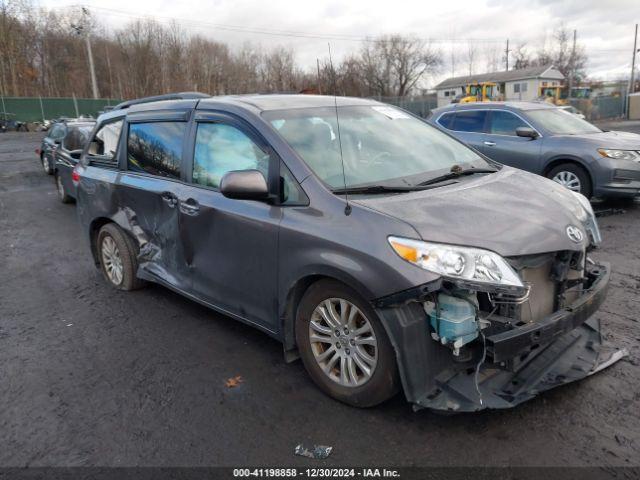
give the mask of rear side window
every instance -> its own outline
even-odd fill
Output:
[[[186,128],[186,122],[155,122],[151,123],[138,123],[130,124],[127,145],[127,158],[128,170],[146,173],[163,177],[179,179],[183,144]]]
[[[452,129],[454,117],[455,113],[445,113],[438,119],[437,123],[438,123],[443,127],[447,129]]]
[[[192,181],[197,184],[214,188],[218,188],[222,177],[229,171],[257,169],[262,172],[264,176],[268,179],[269,154],[260,148],[251,138],[238,128],[230,125],[219,123],[200,123],[197,130]]]
[[[65,135],[66,129],[64,125],[60,124],[55,124],[51,129],[48,136],[53,139],[55,140],[62,139]]]
[[[65,149],[71,151],[82,150],[87,142],[89,133],[88,127],[77,127],[70,129],[65,137],[63,143]]]
[[[473,132],[480,133],[484,132],[484,126],[487,112],[478,110],[479,111],[460,111],[455,113],[452,130],[466,132]]]
[[[66,133],[68,134],[64,137],[63,144],[64,148],[69,151],[78,149],[77,145],[78,146],[80,142],[79,137],[79,132],[77,128],[72,128]]]
[[[516,136],[516,129],[520,127],[529,127],[525,122],[515,115],[509,112],[503,111],[492,111],[489,131],[491,134],[508,135]]]
[[[95,134],[89,146],[87,156],[89,160],[98,160],[104,162],[116,162],[116,152],[124,120],[120,119],[102,125]]]

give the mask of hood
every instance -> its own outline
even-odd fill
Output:
[[[593,144],[597,148],[602,148],[628,150],[640,150],[640,135],[630,132],[612,131],[587,134],[569,135],[563,137],[571,139],[580,139]]]
[[[573,193],[551,180],[509,167],[503,167],[498,173],[464,178],[458,184],[402,194],[362,197],[352,197],[351,201],[404,221],[413,226],[423,240],[435,242],[478,247],[493,251],[503,256],[517,256],[565,250],[582,250],[585,243],[577,244],[570,240],[566,232],[567,225],[574,225],[582,231],[584,239],[588,238],[582,223],[577,217],[585,212]]]

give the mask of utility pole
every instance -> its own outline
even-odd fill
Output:
[[[87,49],[87,53],[89,62],[91,78],[93,98],[98,100],[99,96],[95,68],[90,40],[88,32],[85,36],[86,45]]]
[[[578,30],[574,29],[573,34],[573,42],[571,54],[569,61],[568,90],[567,95],[570,99],[572,95],[572,89],[574,81],[575,71],[575,59],[576,51],[577,31]]]
[[[79,36],[84,33],[88,59],[91,78],[93,98],[98,100],[99,96],[95,68],[92,52],[89,29],[87,28],[88,22],[87,20],[90,15],[89,10],[82,6],[82,23],[78,25],[71,25],[71,26]]]
[[[107,66],[109,73],[109,97],[113,99],[113,83],[112,72],[109,53],[107,42],[105,42],[105,54],[107,62]]]
[[[509,44],[509,39],[507,39],[506,44],[505,54],[506,68],[507,72],[509,69],[509,51],[510,53]]]
[[[632,59],[630,80],[628,90],[627,100],[626,104],[627,110],[627,118],[629,118],[629,113],[630,99],[629,95],[635,92],[635,67],[636,55],[639,49],[637,47],[638,28],[638,24],[635,25],[634,43]]]
[[[634,93],[635,89],[635,67],[636,55],[638,51],[637,45],[638,29],[638,24],[636,24],[635,27],[634,45],[633,50],[631,69],[631,73],[629,87],[629,93]]]

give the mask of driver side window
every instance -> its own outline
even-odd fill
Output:
[[[197,128],[192,180],[194,184],[215,188],[219,188],[220,180],[227,172],[237,170],[259,170],[268,179],[269,154],[262,150],[252,139],[239,129],[231,125],[220,123],[199,123]]]

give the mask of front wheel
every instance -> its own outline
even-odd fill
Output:
[[[581,166],[571,163],[565,163],[555,167],[548,173],[547,177],[573,191],[579,192],[588,198],[591,198],[592,193],[591,182],[588,172]]]
[[[374,310],[351,289],[335,280],[322,280],[312,285],[302,298],[296,317],[296,340],[301,357],[306,369],[313,380],[327,395],[352,406],[367,407],[377,405],[392,397],[398,391],[398,376],[394,351],[383,327]]]

